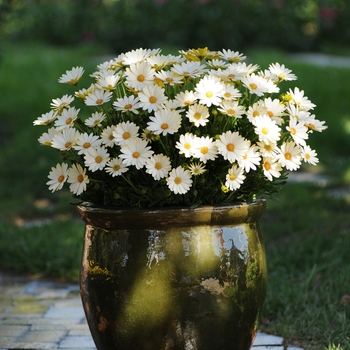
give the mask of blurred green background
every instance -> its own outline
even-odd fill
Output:
[[[51,167],[60,161],[59,156],[51,149],[40,146],[37,139],[47,128],[33,127],[33,121],[49,110],[51,100],[72,92],[68,85],[58,84],[58,78],[67,70],[79,64],[87,70],[82,80],[82,86],[90,86],[89,74],[95,70],[96,65],[123,52],[140,47],[147,48],[163,47],[166,52],[207,46],[212,50],[230,49],[239,51],[248,56],[248,61],[259,64],[263,70],[271,63],[282,62],[298,76],[298,81],[284,84],[285,88],[299,86],[316,106],[316,118],[327,121],[328,130],[310,135],[310,144],[318,153],[320,164],[316,167],[303,167],[300,173],[312,181],[290,181],[277,197],[268,201],[268,207],[261,224],[266,246],[269,273],[268,290],[261,330],[282,336],[289,342],[307,349],[350,350],[350,265],[349,261],[350,237],[350,29],[350,2],[345,0],[120,0],[0,0],[0,272],[28,273],[36,276],[78,281],[84,226],[77,216],[73,200],[67,190],[51,194],[45,184]],[[310,62],[295,54],[312,53]]]

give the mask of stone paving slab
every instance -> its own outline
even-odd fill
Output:
[[[7,276],[0,274],[0,350],[43,349],[88,350],[96,350],[89,330],[81,303],[78,285],[31,279],[20,277]],[[298,347],[282,345],[284,341],[283,337],[274,336],[259,332],[252,347],[252,350],[304,350]]]

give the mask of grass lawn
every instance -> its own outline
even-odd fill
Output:
[[[254,63],[260,63],[263,68],[276,61],[283,63],[300,78],[290,86],[298,85],[317,106],[315,112],[319,120],[325,120],[330,129],[311,138],[311,146],[317,150],[321,163],[319,167],[302,170],[317,172],[332,179],[324,185],[291,182],[285,186],[276,199],[269,200],[267,210],[261,222],[267,252],[268,266],[268,290],[261,330],[282,336],[288,341],[307,349],[350,350],[350,265],[348,257],[350,246],[350,199],[330,196],[338,189],[348,189],[350,184],[350,69],[318,67],[290,61],[283,52],[253,49],[246,53]],[[40,127],[33,127],[33,120],[48,110],[51,100],[67,93],[67,86],[56,83],[61,74],[75,66],[81,65],[90,73],[107,52],[99,47],[83,46],[74,49],[51,47],[33,43],[20,45],[1,42],[3,49],[0,59],[0,228],[0,269],[62,278],[77,281],[84,226],[77,218],[74,205],[69,204],[72,200],[67,190],[51,194],[45,185],[50,168],[60,160],[52,151],[39,145],[36,141],[43,131]]]

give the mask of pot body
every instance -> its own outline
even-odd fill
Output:
[[[78,210],[85,223],[85,240],[80,279],[82,301],[89,327],[98,350],[227,350],[249,350],[254,339],[260,319],[266,288],[266,259],[258,221],[265,208],[265,201],[249,203],[226,206],[205,206],[194,209],[175,208],[148,210],[125,210],[79,206]]]

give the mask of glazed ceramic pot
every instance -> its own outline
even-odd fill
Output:
[[[229,349],[249,350],[256,335],[266,291],[266,258],[259,225],[259,220],[265,208],[265,200],[252,203],[241,203],[233,205],[203,206],[195,208],[131,209],[104,208],[86,204],[78,207],[80,215],[85,224],[85,239],[80,278],[82,302],[90,330],[98,350],[224,350]]]

